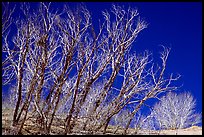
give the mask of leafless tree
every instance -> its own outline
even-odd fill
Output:
[[[14,20],[12,15],[13,15],[15,9],[15,5],[14,7],[8,2],[2,2],[2,51],[4,54],[7,53],[6,55],[3,56],[2,64],[3,68],[2,70],[3,70],[2,78],[3,82],[2,84],[4,85],[8,84],[12,81],[14,76],[12,68],[10,65],[10,64],[9,60],[13,58],[13,51],[8,48],[8,35],[10,32],[10,28]]]
[[[12,6],[11,5],[9,2],[2,2],[2,35],[7,31],[13,22],[14,20],[12,16],[12,15],[15,10],[15,5],[14,7]]]
[[[52,126],[57,114],[64,112],[64,134],[68,134],[72,133],[77,124],[79,118],[85,117],[83,129],[95,134],[104,127],[103,132],[105,134],[110,121],[114,116],[118,114],[128,105],[132,105],[135,108],[130,113],[124,132],[125,135],[131,122],[136,114],[148,99],[157,97],[160,93],[175,90],[179,87],[171,86],[181,75],[165,77],[164,73],[166,68],[167,59],[171,50],[163,46],[163,50],[160,57],[162,61],[162,65],[155,65],[151,52],[147,51],[143,53],[131,53],[130,51],[136,38],[143,29],[147,28],[147,23],[139,17],[138,12],[135,8],[130,8],[126,9],[122,7],[113,5],[110,13],[108,10],[102,12],[104,19],[99,25],[98,30],[92,22],[92,18],[91,14],[83,4],[72,10],[66,4],[62,11],[52,11],[52,3],[46,3],[42,2],[36,11],[32,12],[31,11],[28,3],[24,3],[21,8],[24,14],[20,18],[16,19],[17,32],[14,36],[13,41],[14,45],[13,48],[8,40],[9,33],[2,34],[4,39],[3,43],[4,47],[2,52],[8,55],[6,59],[1,62],[6,63],[3,67],[4,72],[3,75],[5,84],[14,79],[16,85],[16,104],[13,117],[13,126],[19,126],[19,134],[20,134],[29,113],[37,114],[42,124],[42,134],[50,134]],[[118,78],[122,78],[122,83],[117,85],[114,84]]]
[[[200,123],[201,121],[201,115],[196,113],[195,110],[196,101],[193,98],[193,97],[190,92],[186,92],[178,94],[171,92],[169,92],[169,93],[161,98],[159,102],[155,104],[151,113],[151,117],[155,119],[155,127],[159,128],[160,129],[177,129],[186,128]]]

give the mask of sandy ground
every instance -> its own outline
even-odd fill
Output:
[[[192,127],[184,129],[171,130],[167,130],[153,131],[147,131],[149,130],[143,131],[139,131],[139,133],[137,134],[144,135],[202,135],[202,127],[194,126],[192,126]]]
[[[170,130],[162,130],[158,131],[146,130],[139,130],[137,134],[142,135],[202,135],[202,127],[194,126],[192,126],[192,127],[184,129]],[[2,134],[13,134],[13,131],[14,133],[16,129],[12,128],[11,124],[12,118],[12,113],[6,113],[2,111]],[[28,124],[26,121],[24,128],[29,129],[30,132],[34,133],[39,131],[40,130],[36,128],[38,127],[37,125],[33,126],[32,127],[30,123],[28,120]],[[58,132],[62,132],[64,131],[59,124],[55,123],[57,124],[52,125],[55,126],[55,133],[53,134],[61,134]],[[109,135],[113,135],[113,133],[115,130],[115,128],[113,127],[109,127],[107,130]],[[129,129],[130,133],[131,134],[136,135],[135,130],[133,129]],[[75,134],[86,134],[86,132],[82,132],[81,130],[81,133],[72,133]],[[119,130],[117,134],[123,133],[122,132],[123,130]],[[24,133],[27,134],[27,133],[28,132]]]
[[[161,131],[161,134],[166,135],[202,135],[202,128],[197,126],[192,126],[192,127],[184,129],[172,130],[165,130]]]

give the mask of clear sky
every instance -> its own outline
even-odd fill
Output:
[[[173,73],[177,74],[178,72],[182,76],[178,82],[184,86],[179,91],[190,91],[193,95],[197,101],[197,105],[196,110],[201,113],[202,109],[202,3],[200,2],[126,2],[114,3],[126,7],[130,6],[138,8],[141,17],[149,24],[147,29],[143,30],[136,40],[133,50],[141,52],[148,48],[154,55],[159,56],[159,52],[162,48],[157,45],[162,45],[171,47],[171,52],[167,64],[167,74]],[[101,11],[105,9],[110,9],[113,2],[85,2],[86,6],[93,16],[94,22],[98,22],[98,19],[102,17]],[[50,6],[62,8],[63,3],[54,3]],[[70,3],[70,7],[75,4],[77,3]]]
[[[200,2],[120,2],[114,4],[124,5],[126,7],[130,6],[138,8],[141,17],[149,24],[147,29],[143,30],[136,40],[133,50],[141,52],[148,48],[151,51],[156,55],[155,59],[159,57],[159,53],[161,49],[160,44],[166,46],[171,47],[171,51],[168,59],[167,66],[166,74],[170,74],[171,72],[177,74],[178,72],[182,76],[178,82],[179,84],[183,84],[183,87],[180,88],[180,91],[190,91],[193,95],[197,101],[196,111],[201,112],[202,110],[202,3]],[[101,17],[100,11],[106,9],[110,9],[112,2],[106,2],[102,3],[96,2],[90,2],[86,4],[88,9],[92,12],[94,18]],[[100,16],[97,15],[100,14]]]

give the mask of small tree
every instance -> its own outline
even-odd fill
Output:
[[[155,122],[155,126],[160,129],[177,129],[186,128],[190,126],[196,125],[196,124],[200,123],[201,119],[201,115],[195,113],[195,109],[196,101],[190,93],[188,92],[178,94],[170,92],[167,95],[162,97],[159,102],[155,104],[151,113],[151,114],[156,121]]]

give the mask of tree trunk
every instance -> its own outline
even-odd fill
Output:
[[[138,105],[132,113],[131,112],[130,118],[125,128],[124,133],[125,134],[127,134],[127,131],[133,118],[134,118],[134,116],[138,111],[146,99],[146,96],[144,100],[143,98]]]
[[[25,110],[25,114],[22,122],[20,128],[18,132],[18,134],[23,134],[21,133],[23,128],[23,127],[26,120],[27,115],[29,106],[32,99],[32,96],[30,96],[28,104],[26,106]]]
[[[22,95],[21,91],[22,89],[22,78],[20,78],[18,85],[18,98],[14,112],[13,119],[13,126],[14,126],[19,122],[16,120],[17,116],[21,101]]]
[[[105,134],[109,123],[111,118],[112,117],[109,117],[106,122],[104,129],[103,134]]]

